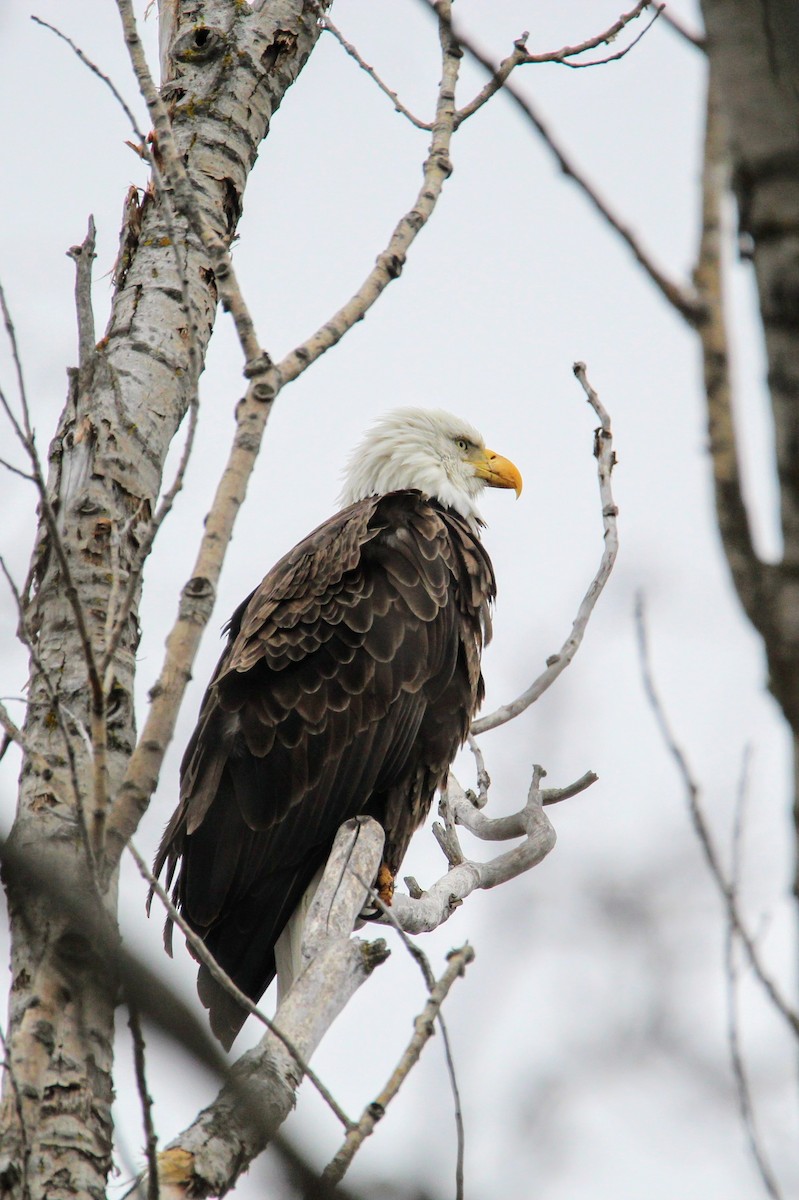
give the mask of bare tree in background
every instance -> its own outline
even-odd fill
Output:
[[[799,229],[799,9],[789,0],[759,3],[754,0],[703,0],[710,68],[705,175],[705,251],[696,279],[708,314],[701,324],[718,523],[735,588],[749,619],[763,639],[769,667],[769,685],[792,731],[794,744],[794,816],[799,840]],[[729,187],[737,202],[740,245],[753,261],[765,340],[774,427],[774,464],[779,486],[783,548],[779,563],[765,563],[757,556],[739,474],[740,449],[735,426],[727,337],[735,337],[725,326],[719,238],[723,201]],[[799,874],[794,887],[799,898]]]

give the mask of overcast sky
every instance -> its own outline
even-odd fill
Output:
[[[534,760],[558,786],[594,768],[600,783],[554,811],[558,847],[529,877],[472,899],[424,945],[438,969],[449,946],[470,940],[477,957],[446,1006],[464,1107],[469,1198],[518,1200],[749,1200],[759,1189],[738,1117],[727,1055],[722,917],[688,821],[684,793],[643,696],[632,615],[635,593],[645,593],[656,678],[726,854],[745,745],[752,745],[745,850],[746,903],[774,977],[792,985],[788,738],[766,691],[763,656],[732,595],[714,527],[697,343],[502,95],[463,125],[453,144],[454,171],[432,220],[412,248],[403,276],[344,341],[280,396],[235,537],[171,754],[137,844],[149,857],[176,802],[177,766],[230,611],[284,551],[336,508],[343,461],[375,414],[406,402],[442,406],[469,418],[525,475],[522,499],[489,492],[482,507],[499,586],[494,642],[484,658],[488,711],[522,691],[564,640],[603,549],[592,442],[594,420],[570,369],[581,358],[614,421],[622,553],[575,663],[530,714],[483,739],[496,815],[522,806]],[[145,167],[123,143],[132,134],[111,95],[57,39],[28,20],[31,11],[60,26],[115,81],[149,128],[127,64],[111,0],[41,0],[0,9],[0,95],[4,132],[0,274],[20,338],[40,449],[45,450],[65,397],[65,368],[76,360],[72,265],[64,251],[83,238],[90,211],[99,226],[94,296],[99,335],[107,317],[122,204],[128,185],[146,183]],[[249,185],[234,258],[263,345],[278,358],[307,336],[355,291],[416,194],[429,136],[408,124],[327,34],[276,116]],[[703,57],[660,23],[621,61],[590,70],[527,66],[514,77],[599,189],[676,279],[688,279],[698,234]],[[162,649],[233,428],[233,406],[244,390],[238,346],[222,314],[201,384],[201,426],[186,485],[147,569],[138,680],[140,715],[160,667]],[[313,1064],[351,1114],[357,1114],[389,1075],[425,997],[417,970],[399,946],[336,1023]],[[353,1183],[421,1181],[438,1200],[453,1194],[455,1141],[448,1083],[438,1038],[352,1170]],[[435,24],[414,0],[336,0],[332,18],[412,110],[429,119],[439,74]],[[798,1187],[793,1051],[754,987],[743,984],[743,1033],[767,1147],[788,1194]],[[735,264],[731,289],[748,484],[763,552],[778,549],[762,353],[748,269]],[[496,61],[526,28],[534,52],[580,41],[618,17],[618,2],[461,1],[457,20]],[[214,1087],[154,1036],[150,1065],[159,1133],[165,1142],[214,1094]],[[125,934],[196,1007],[192,962],[162,955],[159,922],[144,918],[144,885],[126,869],[122,889]],[[22,581],[35,528],[33,495],[6,474],[1,553]],[[287,1128],[321,1164],[338,1148],[336,1123],[306,1089]],[[26,659],[13,640],[16,615],[7,593],[0,600],[4,697],[22,695]],[[138,1161],[142,1134],[123,1035],[117,1119],[129,1153]],[[443,871],[430,831],[418,833],[405,865],[424,885]],[[0,778],[5,826],[11,822],[17,762],[9,751]],[[484,80],[466,59],[457,100],[463,105]],[[696,7],[687,0],[671,7],[696,27]],[[264,1195],[256,1172],[236,1194]],[[2,455],[22,460],[3,431]],[[236,1052],[258,1038],[248,1024]],[[157,36],[153,17],[145,25],[151,50]],[[13,382],[3,347],[3,387]]]

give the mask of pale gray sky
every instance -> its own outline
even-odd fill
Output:
[[[470,900],[448,926],[424,941],[435,965],[452,944],[470,939],[478,955],[447,1007],[466,1119],[468,1196],[514,1200],[747,1200],[759,1192],[738,1119],[726,1052],[721,912],[688,824],[684,795],[642,695],[632,616],[635,591],[646,592],[656,678],[726,849],[744,744],[753,744],[746,851],[746,898],[774,976],[792,984],[787,735],[766,692],[762,652],[733,600],[714,529],[697,345],[503,96],[464,125],[452,146],[455,169],[432,221],[413,247],[403,275],[363,322],[280,398],[229,556],[218,600],[160,788],[136,841],[149,856],[175,803],[177,765],[219,646],[218,627],[279,555],[335,507],[343,461],[374,413],[405,403],[431,403],[466,415],[525,475],[522,499],[489,493],[483,507],[499,585],[495,640],[485,659],[487,711],[521,691],[563,641],[601,553],[601,526],[591,445],[594,421],[570,370],[582,358],[614,421],[622,554],[575,663],[529,715],[484,739],[494,813],[521,806],[534,759],[561,785],[593,767],[601,782],[554,812],[558,847],[528,878]],[[109,92],[29,12],[54,22],[112,77],[147,125],[124,55],[113,3],[39,0],[0,11],[0,95],[4,124],[0,275],[17,324],[41,448],[45,449],[65,394],[65,367],[75,362],[72,265],[64,250],[82,239],[90,211],[98,224],[95,300],[99,333],[104,325],[124,193],[146,170],[124,143],[132,134]],[[263,344],[278,357],[308,335],[354,291],[415,196],[429,136],[407,123],[328,35],[278,112],[247,191],[235,260]],[[678,279],[690,270],[697,234],[703,59],[666,28],[654,28],[626,59],[603,68],[528,67],[515,77],[610,202]],[[201,387],[201,427],[189,478],[148,569],[139,669],[141,713],[231,433],[233,405],[245,386],[229,321],[221,314]],[[314,1065],[351,1113],[357,1113],[389,1073],[424,997],[416,969],[398,946],[326,1038]],[[448,1083],[437,1041],[353,1168],[353,1181],[419,1178],[437,1198],[453,1195],[454,1137]],[[412,0],[336,0],[333,19],[414,112],[430,116],[439,72],[434,22]],[[618,3],[461,0],[457,20],[497,60],[525,28],[536,51],[579,41],[615,20]],[[798,1186],[792,1052],[754,988],[744,987],[744,1028],[767,1145],[789,1191]],[[761,544],[777,546],[762,360],[747,269],[734,269],[737,364]],[[168,1140],[215,1091],[156,1038],[150,1065],[159,1131]],[[143,884],[126,871],[122,893],[125,932],[193,1002],[195,971],[187,956],[163,957],[158,920],[145,921]],[[23,579],[34,527],[33,497],[6,474],[2,553]],[[288,1128],[322,1163],[339,1144],[334,1122],[305,1088]],[[117,1118],[134,1155],[143,1137],[123,1037]],[[21,694],[25,659],[13,643],[14,611],[2,596],[3,695]],[[430,832],[419,833],[405,865],[424,884],[442,872]],[[10,823],[16,761],[2,763],[4,822]],[[469,99],[484,79],[465,59],[459,101]],[[686,0],[672,8],[695,23],[695,6]],[[236,1194],[263,1195],[255,1175]],[[237,1051],[258,1036],[248,1025]]]

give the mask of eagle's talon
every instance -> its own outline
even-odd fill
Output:
[[[377,892],[379,898],[387,907],[391,907],[395,886],[395,875],[384,861],[380,867],[376,878]]]

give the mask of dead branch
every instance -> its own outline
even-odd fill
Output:
[[[513,52],[495,68],[478,52],[469,39],[464,36],[458,27],[455,31],[455,37],[487,70],[491,70],[491,78],[475,98],[456,113],[456,128],[475,113],[503,87],[514,70],[521,65],[552,63],[568,66],[592,66],[598,63],[572,63],[571,59],[599,46],[613,41],[626,25],[638,17],[652,0],[641,0],[630,12],[622,14],[617,21],[601,33],[593,36],[574,46],[565,46],[556,51],[532,54],[527,50],[528,32],[523,33],[515,40]],[[611,59],[601,61],[610,61],[625,56],[640,39],[642,33],[629,45]],[[426,0],[422,0],[430,9],[434,6]],[[649,25],[643,32],[647,32]]]
[[[767,1195],[773,1200],[782,1200],[782,1193],[767,1158],[758,1132],[748,1074],[740,1039],[738,988],[739,975],[736,954],[736,931],[727,920],[724,951],[727,1017],[727,1036],[740,1116],[750,1153]],[[742,856],[744,817],[748,786],[751,747],[747,745],[744,749],[740,778],[735,801],[730,876],[730,885],[735,895],[741,894]]]
[[[456,36],[459,43],[492,77],[502,78],[497,87],[487,92],[486,99],[501,87],[523,114],[547,146],[563,173],[574,181],[596,210],[625,243],[660,292],[692,327],[696,327],[704,318],[704,309],[691,289],[670,279],[654,260],[634,233],[610,207],[587,177],[567,154],[530,103],[508,78],[514,67],[524,61],[525,48],[523,39],[519,40],[512,55],[497,68],[472,42],[459,31]],[[474,111],[470,106],[465,115],[457,114],[463,119]],[[429,8],[433,7],[432,0],[421,0]]]
[[[442,794],[440,810],[446,822],[446,828],[438,827],[437,838],[452,868],[431,887],[417,895],[393,894],[391,919],[382,914],[375,919],[382,924],[397,922],[407,933],[416,934],[431,931],[448,920],[455,909],[475,890],[493,888],[533,868],[552,850],[556,839],[555,831],[543,810],[549,794],[540,786],[544,768],[536,765],[525,806],[513,816],[489,822],[451,773],[446,792]],[[522,844],[486,862],[476,862],[466,857],[457,839],[455,825],[461,825],[480,837],[493,840],[523,837]],[[589,774],[568,790],[572,794],[590,785],[596,777]]]
[[[92,265],[95,257],[96,231],[93,216],[89,216],[87,234],[82,244],[72,246],[67,255],[74,260],[76,269],[75,300],[78,323],[79,376],[81,391],[85,388],[93,357],[96,338],[91,292],[92,278]]]
[[[432,989],[429,1000],[414,1022],[414,1032],[398,1064],[384,1088],[366,1107],[356,1128],[349,1132],[342,1146],[323,1172],[323,1178],[330,1182],[338,1182],[344,1175],[358,1150],[385,1112],[387,1106],[397,1093],[401,1085],[417,1062],[425,1045],[433,1034],[435,1021],[442,1005],[456,979],[463,975],[466,967],[474,958],[474,950],[467,945],[451,952],[448,958],[449,965]]]
[[[129,1023],[133,1044],[136,1084],[141,1106],[145,1137],[145,1149],[147,1164],[147,1200],[160,1200],[160,1192],[157,1168],[157,1150],[158,1140],[152,1117],[153,1102],[147,1086],[144,1038],[138,1012],[134,1003],[128,1000]]]
[[[391,101],[395,110],[407,118],[418,129],[428,131],[432,130],[433,126],[432,122],[425,122],[416,117],[399,99],[396,93],[388,87],[373,68],[361,56],[355,47],[345,39],[343,35],[327,14],[323,13],[319,16],[322,28],[331,33],[345,51],[373,81],[382,93],[386,95]]]
[[[618,550],[617,508],[612,494],[611,477],[615,462],[609,415],[600,402],[597,394],[588,381],[585,364],[577,362],[572,369],[600,422],[594,438],[594,455],[596,459],[604,534],[604,549],[598,569],[581,603],[570,634],[558,653],[548,657],[546,668],[518,698],[472,723],[471,732],[477,736],[514,718],[535,702],[552,684],[571,662],[580,646],[593,610],[614,566]]]

